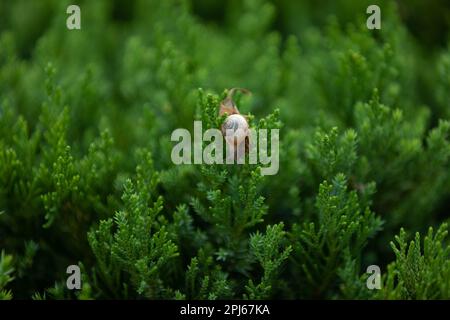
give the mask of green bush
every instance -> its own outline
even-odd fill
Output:
[[[0,299],[141,299],[450,299],[450,246],[447,237],[450,207],[450,49],[449,33],[450,8],[444,0],[425,8],[419,2],[380,1],[382,30],[366,29],[368,1],[331,1],[318,5],[317,1],[255,0],[214,2],[173,0],[167,1],[80,1],[82,30],[66,29],[68,1],[16,1],[0,2]],[[218,116],[220,102],[230,87],[248,88],[253,95],[235,97],[241,113],[248,115],[252,128],[280,128],[280,163],[278,175],[260,176],[260,165],[173,165],[171,134],[176,128],[193,129],[193,120],[202,120],[204,129],[218,127],[224,119]],[[78,263],[82,272],[82,290],[66,289],[66,267]],[[366,286],[369,265],[381,267],[381,290],[369,290]]]

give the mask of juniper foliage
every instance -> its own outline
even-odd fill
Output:
[[[368,30],[365,23],[368,1],[333,1],[318,7],[314,1],[254,0],[216,2],[179,0],[157,1],[80,1],[82,30],[68,31],[66,25],[68,1],[19,1],[0,1],[0,299],[103,299],[107,298],[136,299],[306,299],[450,299],[450,249],[447,237],[450,205],[450,53],[448,7],[444,0],[421,7],[420,1],[378,1],[382,11],[382,30]],[[220,127],[225,118],[217,116],[219,105],[230,87],[250,88],[252,96],[236,95],[236,102],[252,128],[280,128],[280,170],[275,176],[260,176],[261,165],[174,165],[171,160],[171,132],[178,128],[193,129],[193,120],[202,120],[204,130]],[[82,290],[72,292],[65,287],[67,265],[78,264],[82,272]],[[379,265],[382,272],[381,290],[369,290],[366,285],[368,265]]]

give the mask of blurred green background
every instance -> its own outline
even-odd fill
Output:
[[[170,133],[177,128],[191,128],[193,121],[201,114],[198,89],[220,96],[228,87],[244,87],[252,91],[252,97],[239,99],[240,111],[260,119],[278,108],[283,125],[280,173],[260,183],[257,192],[264,197],[269,210],[263,225],[284,221],[288,231],[295,224],[320,220],[315,202],[319,184],[341,172],[347,176],[349,188],[358,191],[362,205],[368,205],[384,222],[383,227],[356,260],[365,265],[376,262],[384,267],[395,258],[388,244],[401,227],[422,232],[449,219],[450,205],[450,177],[448,137],[442,120],[450,120],[450,2],[446,0],[419,1],[299,1],[277,0],[182,1],[108,0],[82,1],[36,0],[0,1],[0,209],[0,248],[14,256],[16,274],[10,285],[15,297],[26,298],[53,287],[53,297],[64,297],[61,286],[65,278],[65,266],[79,260],[89,269],[99,265],[87,239],[87,232],[123,208],[124,181],[135,176],[135,168],[140,162],[137,149],[151,150],[155,168],[162,174],[157,193],[165,198],[163,215],[169,222],[182,254],[167,275],[168,283],[179,289],[183,273],[190,260],[204,244],[180,237],[172,223],[173,213],[180,204],[188,204],[195,195],[207,202],[206,196],[197,189],[198,182],[205,178],[197,168],[175,168],[170,159]],[[283,291],[284,282],[280,280],[280,297],[335,297],[340,286],[334,282],[319,293]],[[71,3],[81,7],[81,30],[66,30],[66,8]],[[371,3],[381,6],[381,30],[368,30],[366,9]],[[195,228],[207,231],[199,237],[219,251],[208,226],[188,205]],[[121,292],[91,281],[93,293],[82,293],[89,297],[122,297]],[[304,282],[289,265],[283,279],[296,284]],[[245,178],[243,174],[235,177],[234,183]],[[248,229],[248,234],[265,228]]]

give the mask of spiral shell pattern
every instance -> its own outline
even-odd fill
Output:
[[[224,122],[222,126],[222,132],[225,138],[228,143],[238,145],[243,142],[248,135],[249,126],[247,121],[243,115],[237,114],[233,114],[228,116]]]

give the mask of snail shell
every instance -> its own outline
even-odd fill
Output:
[[[238,109],[232,98],[233,94],[237,91],[242,91],[245,95],[250,93],[248,90],[240,88],[231,88],[226,98],[222,101],[220,106],[219,115],[229,114],[222,125],[222,133],[226,140],[228,144],[237,146],[244,142],[249,133],[249,125],[247,120],[244,116],[240,114]]]
[[[222,133],[226,139],[227,143],[232,144],[238,145],[242,143],[249,134],[249,126],[247,121],[245,117],[239,114],[232,114],[226,118],[222,126]]]

